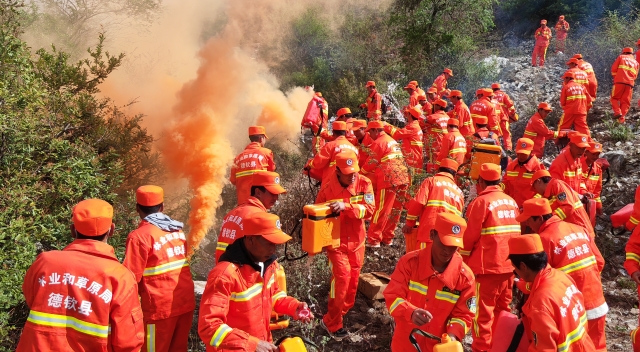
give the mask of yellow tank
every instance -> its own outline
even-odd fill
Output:
[[[452,341],[449,336],[449,335],[445,333],[445,334],[442,335],[442,342],[434,346],[433,351],[434,352],[464,352],[464,350],[461,343],[457,341]]]
[[[470,174],[469,175],[470,178],[476,180],[479,178],[480,168],[482,164],[487,163],[492,163],[500,166],[500,161],[502,154],[502,150],[500,146],[484,144],[475,144],[472,150]]]
[[[305,352],[307,351],[306,347],[304,343],[300,337],[294,336],[296,337],[290,337],[281,342],[279,346],[279,351],[282,352]]]
[[[406,252],[404,253],[408,253],[413,251],[419,249],[417,245],[417,235],[419,223],[416,223],[412,230],[411,234],[405,234],[405,238]]]
[[[334,214],[328,205],[320,204],[315,205],[307,205],[303,208],[304,216],[302,223],[302,249],[311,255],[321,253],[323,248],[330,246],[334,248],[338,247],[340,243],[340,221],[339,214]]]

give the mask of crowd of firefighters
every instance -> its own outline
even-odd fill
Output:
[[[314,133],[313,155],[303,171],[321,181],[315,204],[326,204],[340,219],[340,246],[325,248],[331,274],[327,308],[318,324],[337,341],[349,336],[343,317],[354,305],[366,247],[393,246],[402,210],[407,210],[403,231],[407,253],[399,259],[384,294],[386,305],[395,322],[391,351],[412,350],[409,335],[414,328],[459,342],[471,331],[473,351],[501,351],[514,342],[531,351],[606,351],[605,320],[608,311],[600,276],[605,262],[595,243],[594,223],[586,208],[601,214],[602,167],[598,160],[603,146],[592,138],[585,120],[596,94],[597,82],[591,66],[578,53],[567,62],[560,102],[564,114],[556,131],[544,123],[552,105],[541,101],[520,139],[511,137],[510,124],[519,119],[513,102],[497,83],[476,92],[476,100],[467,108],[461,91],[448,89],[447,82],[454,72],[446,67],[425,92],[415,80],[405,86],[410,103],[402,110],[407,124],[402,128],[383,122],[382,99],[373,81],[366,82],[366,119],[355,119],[349,108],[340,108],[329,132],[328,103],[316,92],[307,112],[316,109],[321,119],[310,126]],[[194,286],[186,254],[187,243],[182,223],[164,214],[164,191],[159,186],[147,185],[137,189],[135,208],[141,219],[139,227],[127,236],[125,259],[121,265],[107,241],[114,234],[113,207],[101,199],[87,199],[74,206],[70,231],[75,241],[61,251],[40,253],[24,279],[23,290],[30,311],[17,351],[186,351],[195,307]],[[276,247],[292,239],[282,231],[279,217],[269,211],[286,191],[281,185],[272,152],[265,147],[268,132],[261,125],[249,127],[250,144],[235,158],[229,180],[236,186],[238,206],[225,215],[217,240],[214,267],[209,274],[199,307],[198,332],[208,351],[278,351],[269,328],[273,312],[307,323],[315,318],[306,303],[289,296],[277,274],[282,268],[275,259]],[[612,67],[614,87],[610,98],[617,116],[623,123],[639,67],[631,48],[625,48]],[[634,211],[626,226],[633,231],[627,247],[625,268],[636,283],[640,282],[640,186]],[[502,166],[488,162],[477,165],[470,192],[463,192],[462,180],[474,172],[470,169],[476,148],[481,144],[497,146],[515,156]],[[522,294],[518,310],[524,329],[519,342],[500,325],[511,315],[514,284]],[[546,170],[541,161],[547,139],[568,138],[568,143]],[[422,336],[415,336],[423,351],[430,351],[438,342]],[[640,351],[635,329],[631,336],[635,351]]]

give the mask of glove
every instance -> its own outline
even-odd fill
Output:
[[[358,106],[362,109],[368,108],[366,107],[368,106],[364,103],[363,103]]]

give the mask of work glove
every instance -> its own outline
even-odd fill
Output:
[[[362,109],[366,109],[367,107],[368,106],[364,103],[363,103],[358,106]]]

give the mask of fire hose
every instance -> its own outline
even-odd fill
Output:
[[[425,337],[435,340],[439,342],[443,342],[441,338],[437,336],[424,331],[418,328],[414,328],[411,332],[409,336],[409,339],[411,343],[418,352],[422,352],[414,335],[415,334],[419,334]]]
[[[288,251],[288,242],[289,244],[288,240],[285,244],[284,254],[280,259],[279,257],[278,262],[289,261],[295,261],[300,260],[308,256],[308,252],[305,252],[301,255],[297,257],[290,255]],[[289,234],[293,239],[294,235],[298,229],[300,229],[301,224],[301,220],[300,219]],[[299,235],[300,240],[302,238],[301,233],[301,231],[298,231]]]

